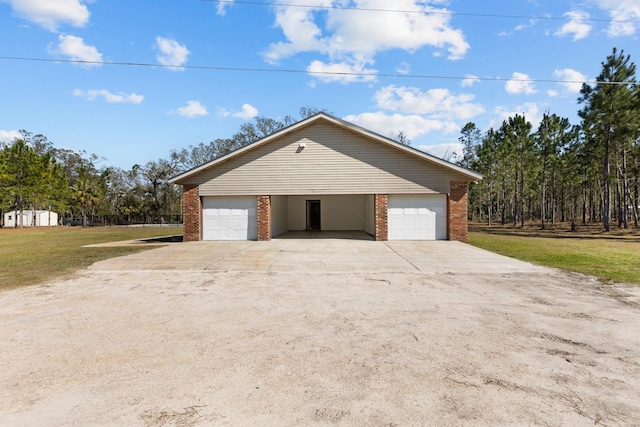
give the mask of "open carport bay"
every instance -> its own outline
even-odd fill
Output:
[[[379,242],[336,239],[302,240],[288,239],[269,242],[203,242],[179,244],[97,264],[67,281],[0,293],[0,425],[8,425],[402,425],[632,425],[640,423],[640,336],[640,291],[634,287],[601,285],[592,279],[514,261],[455,242]]]

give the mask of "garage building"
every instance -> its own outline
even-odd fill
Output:
[[[364,231],[378,240],[467,240],[467,184],[481,179],[481,175],[324,113],[320,113],[247,146],[173,178],[171,182],[183,186],[184,240],[268,240],[289,231]]]

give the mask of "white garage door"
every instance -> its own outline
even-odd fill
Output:
[[[389,240],[444,240],[447,238],[446,233],[447,224],[446,219],[446,195],[416,196],[398,196],[390,195],[388,203],[388,234]]]
[[[237,197],[231,198],[203,197],[203,240],[257,240],[257,197]]]

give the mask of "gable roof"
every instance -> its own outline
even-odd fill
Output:
[[[255,142],[247,145],[207,163],[176,176],[170,179],[169,183],[178,184],[187,179],[199,174],[231,159],[239,156],[258,147],[262,146],[287,134],[301,129],[314,123],[321,121],[325,121],[342,128],[356,133],[375,141],[381,143],[419,158],[427,162],[438,165],[457,173],[465,177],[470,181],[477,181],[484,177],[480,174],[421,151],[388,138],[354,124],[325,113],[320,113],[303,120],[281,130]]]

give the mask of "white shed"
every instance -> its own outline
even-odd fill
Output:
[[[58,226],[58,214],[48,210],[23,210],[22,212],[12,211],[4,213],[4,227],[29,227],[34,225],[39,227],[54,226]]]

